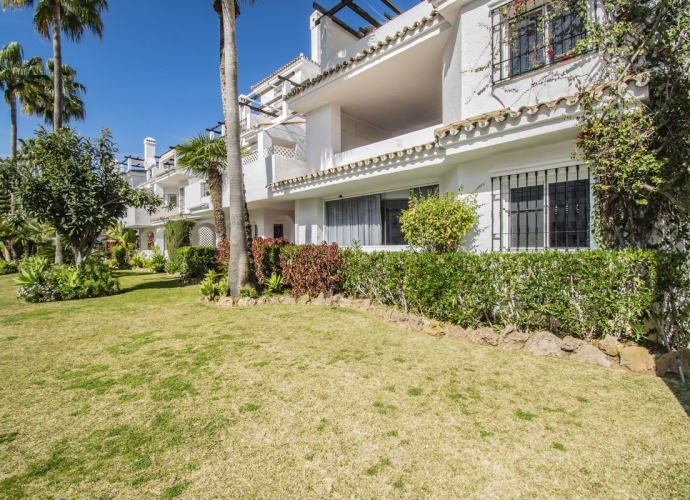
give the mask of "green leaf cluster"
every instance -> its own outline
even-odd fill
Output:
[[[180,248],[191,246],[191,233],[196,223],[192,220],[179,219],[165,222],[165,237],[166,247],[170,261],[177,262],[176,254]]]
[[[406,240],[411,247],[438,254],[458,251],[461,245],[461,241],[478,222],[476,192],[467,196],[457,195],[453,192],[447,192],[440,198],[436,192],[425,196],[411,196],[409,202],[409,208],[401,213],[400,220],[401,228]]]

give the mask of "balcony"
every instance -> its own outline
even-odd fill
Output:
[[[155,213],[151,215],[150,219],[152,223],[158,223],[162,222],[166,220],[179,218],[181,215],[181,211],[179,207],[176,207],[171,210],[160,210]]]
[[[124,227],[136,229],[142,227],[151,226],[151,218],[145,209],[129,207],[125,216],[123,219],[123,223]]]
[[[309,171],[305,154],[299,149],[282,146],[273,146],[261,151],[255,152],[243,158],[243,167],[245,175],[245,183],[247,191],[247,201],[265,200],[268,196],[267,184],[305,174]]]

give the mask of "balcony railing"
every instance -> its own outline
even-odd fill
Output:
[[[307,161],[305,154],[298,150],[286,147],[280,146],[273,146],[263,151],[263,157],[275,156],[274,155],[297,160],[302,161]]]

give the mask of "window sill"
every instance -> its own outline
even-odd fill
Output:
[[[491,84],[492,89],[500,88],[529,78],[539,74],[553,70],[554,68],[575,62],[579,62],[595,53],[594,51],[589,51],[581,54],[575,55],[570,58],[561,60],[557,62],[539,67],[512,77],[507,78]]]

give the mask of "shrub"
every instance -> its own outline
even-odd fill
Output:
[[[176,256],[176,260],[180,267],[179,272],[188,278],[197,279],[201,279],[210,271],[215,271],[215,266],[216,248],[212,246],[196,246],[194,247],[185,247],[179,249]]]
[[[436,192],[427,196],[411,196],[409,202],[409,208],[403,211],[400,217],[401,228],[406,240],[412,247],[435,253],[448,253],[458,251],[461,241],[478,221],[476,192],[464,197],[458,196],[453,192],[446,192],[443,197],[439,197]]]
[[[229,287],[227,281],[227,277],[210,269],[206,274],[200,286],[200,292],[203,297],[211,301],[217,301],[220,297],[227,296],[229,291]]]
[[[175,261],[177,252],[179,248],[188,247],[191,245],[191,232],[196,223],[191,220],[180,219],[182,220],[167,221],[165,224],[165,240],[169,258],[171,261]]]
[[[123,268],[127,266],[127,257],[128,257],[126,249],[120,245],[117,245],[113,247],[111,252],[112,256],[112,260],[117,262],[118,267]]]
[[[149,269],[151,265],[150,260],[136,253],[130,260],[129,264],[133,268],[145,269]]]
[[[283,283],[291,288],[291,295],[299,296],[304,294],[317,295],[321,293],[330,294],[339,292],[343,278],[343,273],[345,262],[342,254],[336,243],[329,245],[324,242],[320,245],[308,245],[296,247],[283,247],[279,257],[283,275]]]
[[[18,285],[17,295],[29,302],[33,303],[83,299],[114,294],[119,290],[120,284],[106,264],[100,260],[89,258],[81,271],[71,266],[56,266],[51,268],[41,262],[34,261],[23,267],[21,276],[16,280]]]
[[[228,275],[229,262],[230,250],[230,242],[227,240],[223,240],[217,245],[216,250],[215,263],[216,271],[221,274]]]
[[[149,262],[149,269],[157,273],[161,273],[166,271],[166,266],[168,262],[164,255],[159,251],[154,251],[153,255]]]
[[[19,271],[19,264],[15,261],[0,261],[0,276],[4,275],[15,274]]]
[[[548,329],[563,336],[569,334],[587,339],[613,335],[617,337],[632,335],[632,329],[642,323],[647,311],[654,301],[658,267],[655,255],[650,252],[634,251],[612,252],[603,250],[571,253],[557,252],[506,254],[497,253],[483,254],[456,253],[440,254],[407,252],[366,254],[359,249],[345,251],[347,266],[344,288],[351,294],[365,297],[439,320],[470,327],[512,324],[529,330]]]
[[[292,245],[289,241],[283,238],[272,238],[266,239],[259,237],[252,240],[252,250],[257,280],[260,285],[264,285],[267,279],[274,274],[278,275],[282,275],[281,254],[281,250]]]

